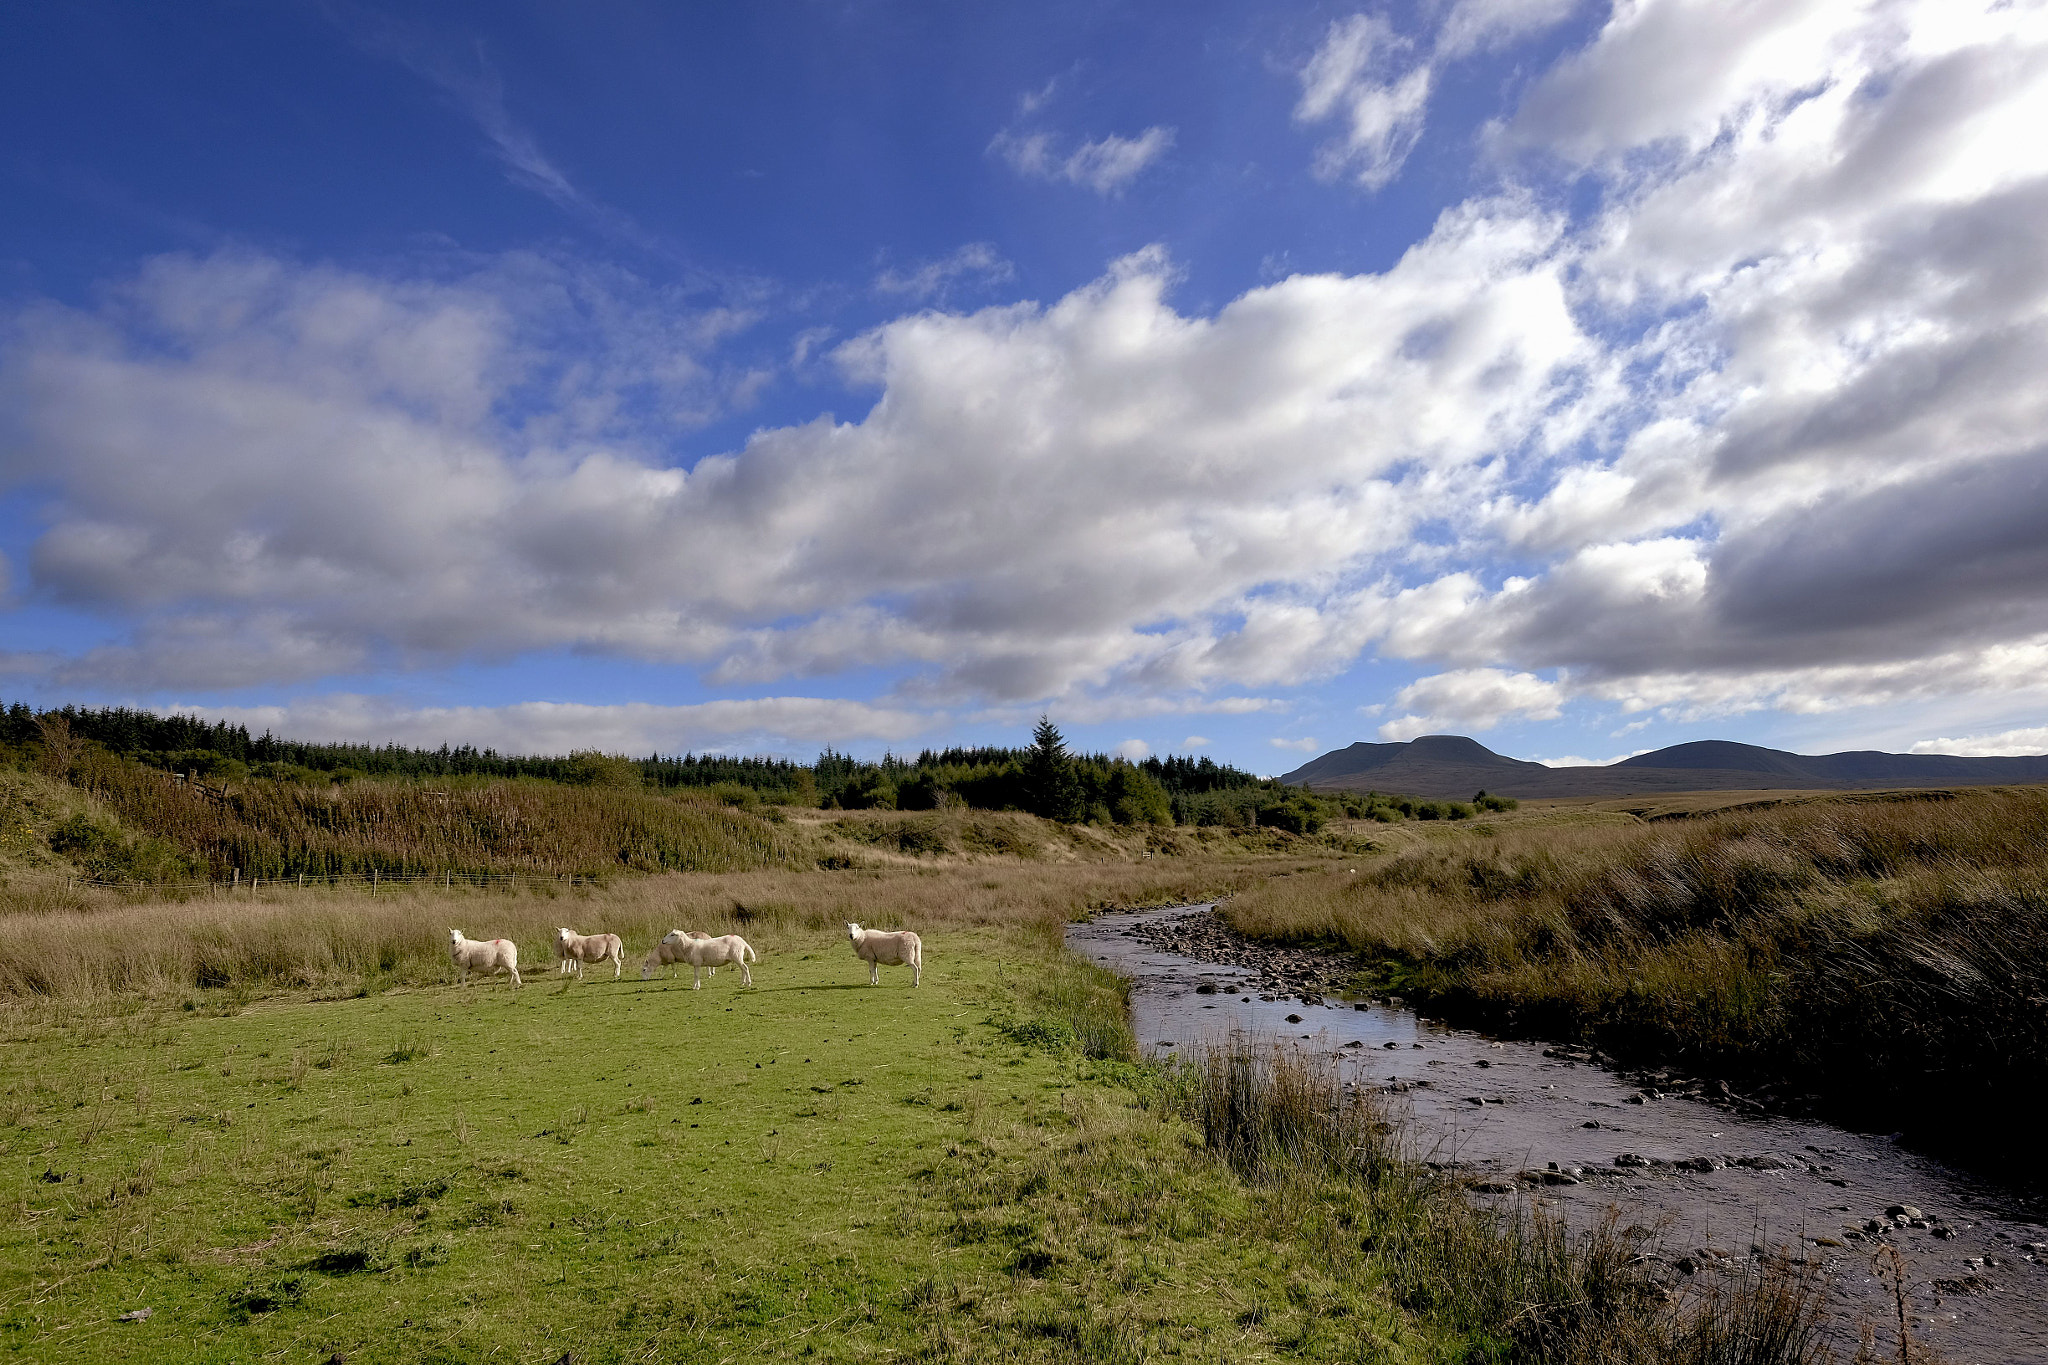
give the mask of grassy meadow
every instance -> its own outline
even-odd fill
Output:
[[[879,863],[862,869],[631,878],[567,890],[262,890],[164,901],[73,887],[10,895],[0,921],[0,1199],[0,1354],[35,1361],[927,1360],[1681,1361],[1726,1359],[1732,1331],[1767,1328],[1757,1361],[1814,1360],[1811,1289],[1790,1266],[1771,1267],[1707,1300],[1668,1300],[1617,1226],[1585,1236],[1471,1207],[1456,1182],[1403,1159],[1399,1126],[1338,1091],[1333,1073],[1251,1054],[1203,1070],[1138,1062],[1118,983],[1063,954],[1059,926],[1096,906],[1182,900],[1320,872],[1321,862],[1221,845],[1212,857],[1090,842],[1065,856],[903,853],[877,815]],[[751,990],[728,968],[706,983],[638,979],[638,957],[662,930],[743,931],[763,953]],[[923,989],[892,968],[875,989],[842,937],[842,920],[918,927],[928,947]],[[453,983],[443,947],[447,927],[521,941],[528,984]],[[626,978],[561,979],[541,944],[563,923],[627,935]]]

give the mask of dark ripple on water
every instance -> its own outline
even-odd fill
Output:
[[[2048,1229],[2024,1218],[2007,1195],[1890,1141],[1804,1120],[1749,1113],[1625,1078],[1576,1052],[1454,1030],[1397,1005],[1337,999],[1356,967],[1342,956],[1251,942],[1230,931],[1209,905],[1102,915],[1068,929],[1069,947],[1133,980],[1133,1022],[1149,1050],[1187,1052],[1240,1034],[1283,1039],[1341,1060],[1346,1084],[1403,1095],[1431,1159],[1467,1175],[1479,1197],[1529,1197],[1583,1223],[1613,1205],[1634,1221],[1663,1227],[1664,1273],[1680,1282],[1711,1276],[1779,1248],[1826,1271],[1838,1337],[1851,1345],[1864,1316],[1884,1325],[1896,1320],[1888,1283],[1876,1273],[1871,1255],[1881,1243],[1896,1246],[1907,1265],[1909,1309],[1917,1339],[1936,1345],[1954,1365],[2048,1362]]]

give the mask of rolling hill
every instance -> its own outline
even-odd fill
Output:
[[[2048,782],[2048,756],[1985,758],[1855,751],[1813,757],[1729,741],[1700,741],[1672,746],[1603,766],[1555,768],[1498,754],[1466,736],[1430,735],[1403,743],[1359,743],[1325,754],[1282,776],[1282,781],[1319,790],[1372,790],[1428,797],[1469,797],[1479,789],[1514,797],[1588,797],[1693,791],[1802,788],[1844,790]]]

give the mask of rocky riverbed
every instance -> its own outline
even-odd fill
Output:
[[[1214,906],[1132,924],[1126,932],[1134,939],[1190,959],[1245,969],[1245,980],[1231,983],[1232,993],[1247,989],[1268,999],[1295,997],[1306,1003],[1322,1004],[1326,996],[1337,996],[1358,973],[1358,965],[1348,957],[1315,949],[1264,943],[1246,937],[1232,929]]]
[[[1357,966],[1340,955],[1245,941],[1204,906],[1105,915],[1069,929],[1069,946],[1133,980],[1133,1017],[1143,1043],[1159,1052],[1188,1052],[1238,1034],[1281,1039],[1339,1060],[1347,1085],[1384,1091],[1410,1107],[1420,1157],[1463,1178],[1477,1198],[1533,1199],[1582,1224],[1614,1208],[1644,1231],[1662,1279],[1681,1289],[1777,1253],[1826,1274],[1837,1339],[1852,1349],[1862,1323],[1896,1330],[1888,1247],[1899,1251],[1914,1339],[1937,1347],[1952,1365],[2048,1362],[2048,1229],[2026,1218],[2009,1197],[1882,1137],[1761,1111],[1759,1104],[1665,1073],[1619,1075],[1581,1051],[1489,1038],[1420,1018],[1395,1002],[1340,999]]]

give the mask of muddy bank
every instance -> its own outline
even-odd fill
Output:
[[[1355,970],[1343,957],[1242,940],[1204,906],[1106,915],[1068,930],[1069,946],[1133,980],[1133,1016],[1142,1044],[1163,1055],[1221,1041],[1234,1032],[1281,1039],[1340,1058],[1348,1085],[1386,1090],[1411,1108],[1425,1158],[1464,1175],[1479,1198],[1534,1198],[1581,1222],[1614,1205],[1644,1227],[1661,1227],[1658,1273],[1674,1286],[1692,1283],[1778,1249],[1827,1272],[1837,1337],[1853,1347],[1859,1321],[1893,1322],[1892,1290],[1874,1262],[1879,1247],[1896,1246],[1906,1266],[1908,1307],[1916,1339],[1937,1346],[1955,1365],[2048,1362],[2048,1229],[2027,1219],[2011,1196],[1882,1137],[1760,1112],[1752,1102],[1685,1089],[1677,1078],[1619,1075],[1580,1055],[1449,1028],[1390,1002],[1345,1001],[1336,995]]]

